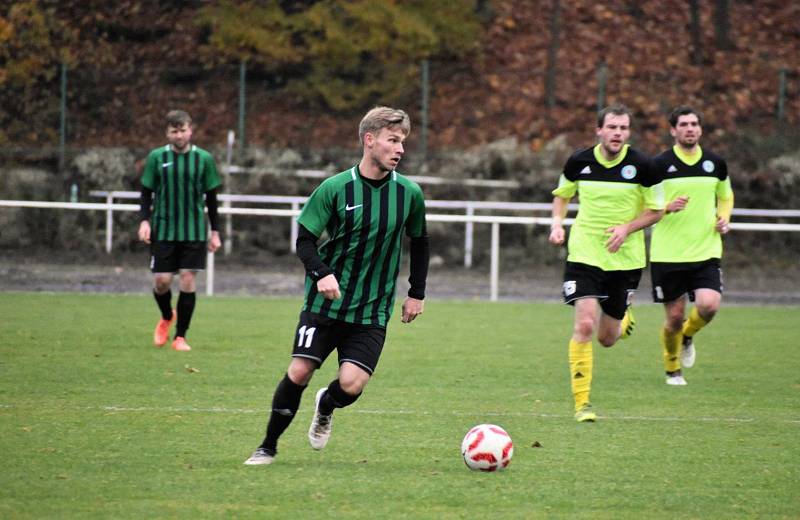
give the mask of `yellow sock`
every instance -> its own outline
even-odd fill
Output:
[[[681,369],[679,354],[679,352],[681,345],[682,336],[681,332],[671,333],[665,328],[661,328],[661,342],[663,350],[663,354],[665,370],[669,372],[673,372]]]
[[[592,376],[593,354],[591,341],[585,342],[581,342],[571,339],[569,343],[569,356],[571,387],[575,402],[575,410],[577,411],[585,404],[589,402],[589,398]]]
[[[693,307],[689,314],[688,319],[684,322],[682,331],[683,335],[691,337],[695,335],[698,331],[704,327],[707,323],[699,314],[696,307]]]

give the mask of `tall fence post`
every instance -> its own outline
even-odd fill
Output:
[[[233,147],[235,139],[235,135],[233,131],[229,129],[227,139],[226,162],[224,174],[224,184],[226,193],[231,194],[230,180],[231,176],[230,169],[232,165],[232,159]],[[223,251],[225,256],[229,256],[232,251],[232,216],[229,212],[225,217],[225,223],[224,244]],[[230,200],[226,198],[223,202],[223,207],[230,208],[231,204]]]
[[[66,111],[67,81],[67,64],[62,62],[61,66],[60,81],[60,116],[59,139],[58,164],[59,173],[63,174],[65,166],[66,131],[67,116]]]
[[[246,103],[246,61],[241,59],[239,70],[239,112],[238,123],[239,145],[239,159],[241,162],[244,158],[244,152],[246,145],[245,123]]]
[[[427,162],[428,121],[429,113],[429,59],[423,59],[421,66],[421,123],[420,146],[419,146],[421,162],[423,164]]]
[[[597,73],[598,83],[598,87],[597,110],[599,113],[606,105],[606,87],[608,72],[607,66],[605,62],[600,62]]]
[[[779,84],[777,106],[777,128],[779,133],[782,133],[785,114],[785,104],[787,76],[787,72],[786,68],[781,68],[779,72]]]

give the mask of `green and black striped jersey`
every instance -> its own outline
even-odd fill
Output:
[[[390,172],[388,180],[376,188],[359,175],[358,166],[354,167],[324,180],[311,195],[297,219],[298,223],[318,237],[326,230],[328,238],[319,248],[320,257],[333,271],[339,283],[342,297],[336,300],[327,300],[317,292],[316,283],[306,276],[304,310],[320,314],[345,322],[385,327],[392,313],[395,296],[396,280],[400,270],[403,230],[407,236],[414,238],[426,235],[426,223],[424,197],[419,186],[395,171]]]
[[[218,187],[221,183],[213,157],[210,153],[194,145],[186,153],[175,153],[169,144],[153,150],[148,154],[142,178],[142,185],[154,192],[151,226],[152,239],[158,241],[205,241],[207,237],[204,209],[204,194]]]
[[[719,156],[698,146],[698,153],[691,157],[686,156],[676,144],[673,148],[665,151],[654,159],[657,169],[662,177],[666,202],[671,201],[682,195],[688,197],[688,203],[683,210],[665,215],[654,227],[651,238],[650,253],[650,262],[697,262],[722,256],[722,239],[716,228],[718,199],[730,200],[733,196],[726,161]]]

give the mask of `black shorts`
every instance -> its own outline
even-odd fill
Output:
[[[698,289],[710,289],[722,294],[723,290],[722,270],[719,258],[714,258],[703,261],[681,263],[651,262],[652,293],[654,302],[673,302],[685,294],[689,295],[690,300],[694,302],[694,291]]]
[[[382,327],[349,323],[306,311],[301,311],[294,339],[292,356],[307,358],[315,361],[319,367],[335,348],[338,353],[338,360],[340,366],[345,361],[353,363],[372,375],[376,367],[385,341],[386,329]]]
[[[152,273],[176,273],[180,270],[185,270],[200,271],[205,269],[206,263],[206,243],[203,241],[155,241],[151,243],[151,248],[150,268]]]
[[[567,262],[565,270],[562,291],[565,303],[573,305],[576,300],[584,298],[597,298],[604,313],[616,319],[621,320],[638,286],[642,273],[642,269],[609,271],[605,271],[597,267],[581,263]]]

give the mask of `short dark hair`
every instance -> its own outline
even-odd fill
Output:
[[[186,112],[182,110],[172,110],[167,113],[166,117],[167,127],[180,127],[186,124],[191,125],[192,121],[190,115]]]
[[[670,114],[668,119],[671,127],[675,128],[678,122],[679,117],[681,116],[693,114],[697,116],[698,122],[702,127],[702,114],[698,111],[687,105],[682,105],[674,108]]]
[[[597,121],[597,128],[602,128],[604,124],[605,119],[607,115],[612,114],[618,116],[627,115],[632,126],[633,118],[630,109],[625,105],[620,103],[616,103],[602,109],[598,114]]]

